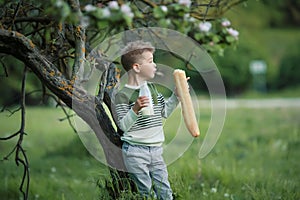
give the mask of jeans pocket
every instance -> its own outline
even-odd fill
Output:
[[[163,153],[163,148],[161,147],[153,147],[153,151],[152,154],[156,156],[161,156]]]
[[[133,145],[126,142],[126,143],[123,144],[122,149],[123,153],[124,153],[128,156],[136,156],[138,157],[143,156],[149,153],[148,147],[143,146],[139,145]]]

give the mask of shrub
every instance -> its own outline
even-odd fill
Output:
[[[280,89],[286,88],[289,87],[293,87],[299,85],[300,85],[300,59],[299,55],[293,54],[289,55],[289,54],[282,58],[279,68],[279,71],[277,79],[277,88]]]
[[[249,47],[242,45],[244,46],[239,46],[236,50],[232,50],[228,49],[225,53],[223,57],[215,57],[214,60],[220,72],[225,85],[226,91],[228,95],[232,95],[243,92],[244,91],[248,88],[251,83],[252,77],[249,71],[249,65],[250,61],[254,58],[253,52]]]

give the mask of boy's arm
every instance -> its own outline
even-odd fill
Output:
[[[122,105],[118,104],[120,105],[116,105],[116,109],[118,120],[118,124],[120,129],[125,132],[129,130],[134,124],[136,121],[138,117],[138,115],[134,112],[132,108],[124,108]]]
[[[126,95],[122,94],[117,94],[116,97],[116,110],[119,128],[123,131],[125,132],[129,130],[134,124],[137,121],[138,117],[138,113],[142,108],[147,106],[149,104],[149,100],[148,97],[144,96],[138,97],[138,98],[133,106],[130,105],[127,98],[126,99]]]
[[[177,97],[174,92],[165,103],[164,109],[163,109],[162,113],[162,117],[166,118],[170,116],[173,111],[174,111],[177,106],[179,102]]]
[[[133,125],[136,121],[138,117],[138,115],[134,112],[132,108],[129,104],[128,100],[125,94],[119,93],[116,95],[115,102],[115,106],[117,117],[117,121],[120,129],[125,132],[129,130]]]

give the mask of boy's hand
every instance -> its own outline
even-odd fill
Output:
[[[181,100],[181,99],[179,95],[178,94],[178,93],[176,86],[174,92],[177,97],[179,100],[180,102]],[[190,77],[186,77],[187,82],[189,79],[190,81]],[[188,88],[189,90],[189,87]]]
[[[150,102],[149,103],[149,98],[146,96],[140,96],[136,101],[133,107],[132,108],[135,113],[138,114],[138,111],[142,109],[143,108],[148,106]]]

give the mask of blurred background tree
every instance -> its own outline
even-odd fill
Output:
[[[292,0],[283,1],[277,0],[258,0],[256,1],[252,0],[237,6],[225,13],[225,17],[229,18],[239,31],[239,43],[235,49],[228,49],[222,57],[214,55],[212,55],[220,71],[226,87],[226,91],[229,97],[236,96],[240,96],[252,90],[252,76],[249,70],[249,65],[252,60],[261,60],[265,61],[267,65],[266,80],[267,92],[277,92],[299,88],[299,64],[298,60],[300,49],[300,23],[299,19],[300,13],[300,2]]]

